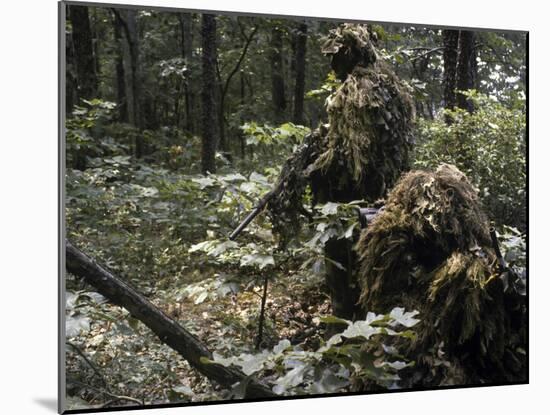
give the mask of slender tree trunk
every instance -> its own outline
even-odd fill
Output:
[[[124,16],[116,9],[112,9],[124,30],[124,33],[127,40],[125,50],[125,66],[127,103],[129,123],[135,126],[138,130],[134,137],[135,147],[135,156],[140,159],[144,154],[145,149],[143,137],[140,131],[143,127],[143,116],[141,106],[141,79],[139,61],[139,39],[137,23],[137,11],[130,9],[125,11]]]
[[[191,63],[193,58],[192,53],[193,49],[192,26],[193,21],[191,13],[181,13],[179,16],[181,35],[181,54],[186,66],[186,72],[183,86],[184,90],[185,104],[185,127],[187,131],[193,133],[195,130],[195,94],[192,87],[193,83],[193,74],[191,70]]]
[[[444,50],[443,54],[444,64],[444,100],[446,109],[453,109],[456,104],[456,80],[457,52],[459,31],[455,30],[443,30],[443,36]]]
[[[295,36],[296,37],[295,56],[295,80],[294,99],[293,122],[296,124],[303,124],[304,97],[305,89],[305,68],[306,62],[305,58],[306,54],[307,34],[307,23],[301,23]]]
[[[456,86],[456,90],[463,91],[473,89],[475,85],[476,69],[476,61],[475,37],[474,32],[471,31],[461,30],[459,35],[458,44]],[[462,94],[458,93],[457,96],[457,104],[459,108],[465,109],[472,113],[473,109],[473,103]]]
[[[74,47],[71,33],[66,33],[66,113],[67,117],[71,116],[73,108],[78,102],[77,88],[78,88],[76,77]]]
[[[284,114],[286,107],[285,85],[283,73],[283,33],[280,27],[275,25],[272,29],[271,40],[271,55],[270,53],[271,67],[272,93],[272,99],[276,123],[281,123],[284,119]]]
[[[69,5],[68,8],[70,20],[72,24],[72,42],[74,49],[74,57],[76,69],[76,74],[77,94],[79,99],[91,99],[97,97],[98,87],[98,81],[95,64],[93,39],[88,10],[88,6],[77,6]]]
[[[130,120],[132,124],[139,128],[141,123],[140,104],[139,64],[139,52],[137,24],[137,12],[134,10],[126,10],[127,36],[130,69],[129,74],[129,79],[131,95],[131,101],[129,106],[130,110]]]
[[[153,130],[158,129],[160,125],[155,108],[156,107],[153,96],[150,94],[144,94],[142,99],[141,112],[143,118],[142,127],[146,129]],[[142,155],[145,150],[144,148],[142,151]]]
[[[113,20],[114,35],[117,53],[115,59],[116,84],[118,111],[118,118],[120,122],[128,122],[128,114],[126,90],[124,64],[124,49],[122,35],[122,29],[121,24],[115,16]]]
[[[218,131],[219,121],[216,109],[215,92],[217,79],[216,74],[217,47],[216,44],[216,19],[214,15],[204,14],[202,16],[201,38],[202,44],[202,93],[201,91],[202,105],[201,127],[202,133],[202,144],[201,165],[203,174],[209,173],[215,173],[216,169],[215,162],[215,155],[218,138]]]
[[[219,109],[219,116],[220,146],[231,161],[231,158],[229,151],[228,144],[225,139],[225,100],[229,90],[230,83],[234,76],[239,70],[246,56],[249,47],[259,27],[255,26],[247,37],[243,30],[244,40],[244,45],[240,56],[232,70],[224,82],[222,82],[220,73],[218,71],[218,78],[219,86],[218,90],[220,95],[219,100],[220,104]]]
[[[245,107],[246,102],[245,85],[245,76],[243,71],[241,69],[240,74],[240,106],[241,104],[240,113],[240,124],[243,125],[245,120],[244,121],[244,116],[243,111]],[[243,131],[240,131],[239,134],[241,154],[241,158],[245,159],[246,155],[246,140]]]

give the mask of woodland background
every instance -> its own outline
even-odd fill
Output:
[[[6,59],[19,64],[2,66],[2,75],[11,81],[4,84],[4,99],[0,104],[6,117],[3,130],[13,140],[6,140],[5,160],[0,167],[3,177],[13,177],[13,172],[19,172],[18,180],[3,180],[5,193],[17,198],[18,203],[5,203],[0,209],[3,218],[11,218],[3,223],[3,247],[6,253],[4,265],[5,275],[12,275],[5,280],[5,291],[24,293],[25,303],[34,305],[21,307],[21,295],[7,296],[1,304],[5,332],[18,333],[18,341],[2,342],[2,354],[11,358],[5,361],[4,375],[11,380],[8,399],[4,403],[4,408],[14,411],[28,410],[34,413],[50,413],[55,407],[57,363],[52,357],[57,351],[57,286],[53,282],[57,277],[57,223],[53,218],[57,211],[57,105],[57,29],[54,23],[57,18],[56,1],[30,1],[24,2],[8,2],[4,15],[4,24],[0,27]],[[548,56],[543,49],[549,34],[542,3],[527,3],[520,7],[513,1],[488,2],[464,1],[461,8],[442,8],[438,2],[427,1],[409,2],[396,0],[392,9],[381,3],[356,4],[353,13],[356,18],[384,21],[403,21],[439,24],[526,29],[530,31],[530,123],[529,179],[530,187],[530,222],[538,224],[530,231],[531,298],[531,325],[545,324],[544,300],[547,284],[544,274],[545,238],[549,223],[543,213],[546,196],[543,190],[546,174],[547,142],[544,138],[545,126],[545,98],[549,92],[549,86],[543,70],[534,70],[548,66]],[[343,404],[351,408],[368,406],[372,411],[388,409],[426,414],[439,413],[443,405],[451,415],[486,408],[508,414],[541,407],[547,387],[547,360],[542,357],[548,341],[547,330],[531,331],[531,361],[531,384],[523,386],[439,391],[435,393],[405,393],[307,400],[302,399],[239,405],[223,405],[227,414],[250,413],[260,410],[272,413],[283,411],[315,411],[319,413],[330,413],[341,408]],[[249,10],[266,13],[349,17],[351,12],[345,8],[335,9],[331,2],[299,2],[285,1],[251,5],[245,1],[235,0],[231,3],[234,10]],[[217,0],[189,1],[188,7],[222,10],[225,3]],[[43,103],[49,103],[33,113],[33,122],[29,123],[27,104],[32,100],[31,95]],[[220,406],[186,407],[188,413],[218,413]],[[182,6],[179,1],[158,0],[146,3],[175,7]],[[21,21],[12,17],[25,14],[27,23],[33,30],[21,30]],[[12,154],[25,154],[25,160],[33,169],[21,169],[21,158]],[[29,262],[28,250],[22,250],[20,246],[29,246],[35,251],[34,261]],[[34,369],[33,376],[21,368],[22,361]],[[21,330],[21,321],[29,322],[33,329]],[[21,223],[34,233],[30,240],[28,232],[21,232]],[[172,413],[173,409],[164,409],[154,413]],[[18,310],[18,318],[12,318],[14,309]],[[41,62],[40,71],[35,70],[37,61]],[[36,339],[40,339],[41,346],[36,348]],[[26,85],[26,93],[22,93],[21,85]],[[40,200],[40,209],[36,208],[36,200]],[[29,277],[33,287],[29,291]],[[13,34],[18,34],[16,43]]]
[[[329,312],[319,278],[322,268],[316,243],[323,235],[310,234],[285,257],[276,251],[267,218],[260,219],[250,229],[250,242],[233,246],[224,237],[272,184],[282,163],[310,130],[323,120],[323,101],[338,84],[319,50],[320,39],[336,24],[327,22],[218,16],[214,19],[195,14],[76,8],[70,10],[67,31],[67,234],[81,248],[129,280],[175,319],[185,315],[199,337],[207,339],[211,347],[227,356],[251,351],[258,328],[258,295],[266,272],[275,283],[268,306],[272,314],[266,319],[263,346],[273,348],[281,338],[296,338],[305,328],[316,324],[311,317]],[[434,167],[443,160],[458,165],[473,180],[493,221],[500,227],[509,260],[524,266],[525,198],[525,34],[515,33],[474,32],[459,49],[455,32],[394,25],[374,25],[384,57],[414,89],[418,117],[415,167]],[[106,404],[106,392],[146,403],[226,398],[202,377],[190,374],[187,365],[155,341],[140,324],[69,277],[68,312],[68,370],[74,377],[68,386],[75,405]],[[326,208],[319,222],[330,222],[336,211]],[[209,75],[211,89],[201,88],[201,78]],[[457,121],[448,125],[443,112],[444,108]],[[465,95],[452,93],[456,89],[473,90]],[[445,64],[459,68],[456,72],[445,70]],[[455,65],[460,56],[467,56],[462,65]],[[106,384],[114,385],[115,392],[105,390]],[[311,301],[304,310],[303,297]]]

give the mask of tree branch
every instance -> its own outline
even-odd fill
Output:
[[[235,66],[227,78],[222,92],[222,97],[225,97],[231,80],[236,73],[239,69],[241,64],[245,57],[250,44],[259,27],[260,26],[255,26],[250,35],[246,36],[243,30],[243,34],[246,40],[246,41],[241,54]]]

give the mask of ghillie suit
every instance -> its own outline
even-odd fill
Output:
[[[301,226],[302,220],[302,216],[309,216],[309,213],[304,212],[303,198],[309,183],[309,179],[307,169],[316,159],[320,153],[321,136],[326,133],[326,126],[321,126],[306,136],[303,143],[286,161],[283,166],[274,189],[273,197],[269,200],[268,205],[269,213],[273,226],[273,231],[280,236],[280,245],[285,246],[291,238],[295,236]]]
[[[408,88],[395,74],[384,61],[378,59],[370,34],[365,26],[345,24],[330,33],[322,48],[323,54],[332,56],[331,64],[336,74],[344,83],[327,99],[326,106],[329,121],[327,134],[323,136],[323,151],[313,165],[312,181],[319,184],[318,188],[314,185],[314,193],[323,201],[347,202],[356,199],[364,199],[370,202],[382,197],[394,184],[402,172],[409,168],[409,150],[413,141],[411,121],[414,117],[414,107]]]
[[[407,88],[378,56],[370,33],[366,25],[344,24],[330,32],[322,48],[324,54],[331,57],[331,66],[342,83],[326,101],[329,125],[322,126],[307,137],[304,146],[285,163],[278,182],[284,184],[281,190],[268,204],[275,230],[285,242],[300,228],[300,212],[303,208],[303,196],[308,183],[312,188],[313,203],[346,202],[362,199],[371,203],[384,196],[393,185],[403,170],[408,169],[409,149],[412,143],[411,122],[414,115],[414,107]],[[356,267],[356,258],[348,240],[331,239],[325,245],[327,276],[326,280],[331,292],[334,315],[353,320],[360,311],[356,304],[358,300],[358,291],[354,271]],[[341,264],[345,269],[335,266],[334,262]]]
[[[385,313],[397,306],[419,311],[421,322],[416,328],[418,336],[406,354],[417,361],[406,387],[457,384],[516,382],[526,380],[526,314],[524,297],[512,290],[505,291],[491,241],[487,219],[481,209],[476,191],[464,174],[452,165],[443,164],[435,172],[413,171],[404,175],[388,196],[385,208],[363,232],[356,247],[361,265],[359,275],[362,291],[360,300],[365,308],[373,312]]]

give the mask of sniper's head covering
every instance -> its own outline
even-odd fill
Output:
[[[331,65],[339,79],[344,80],[353,69],[357,65],[365,67],[375,62],[377,58],[375,47],[373,44],[376,38],[375,34],[368,30],[367,25],[355,24],[343,24],[330,31],[322,46],[322,53],[332,58]]]

